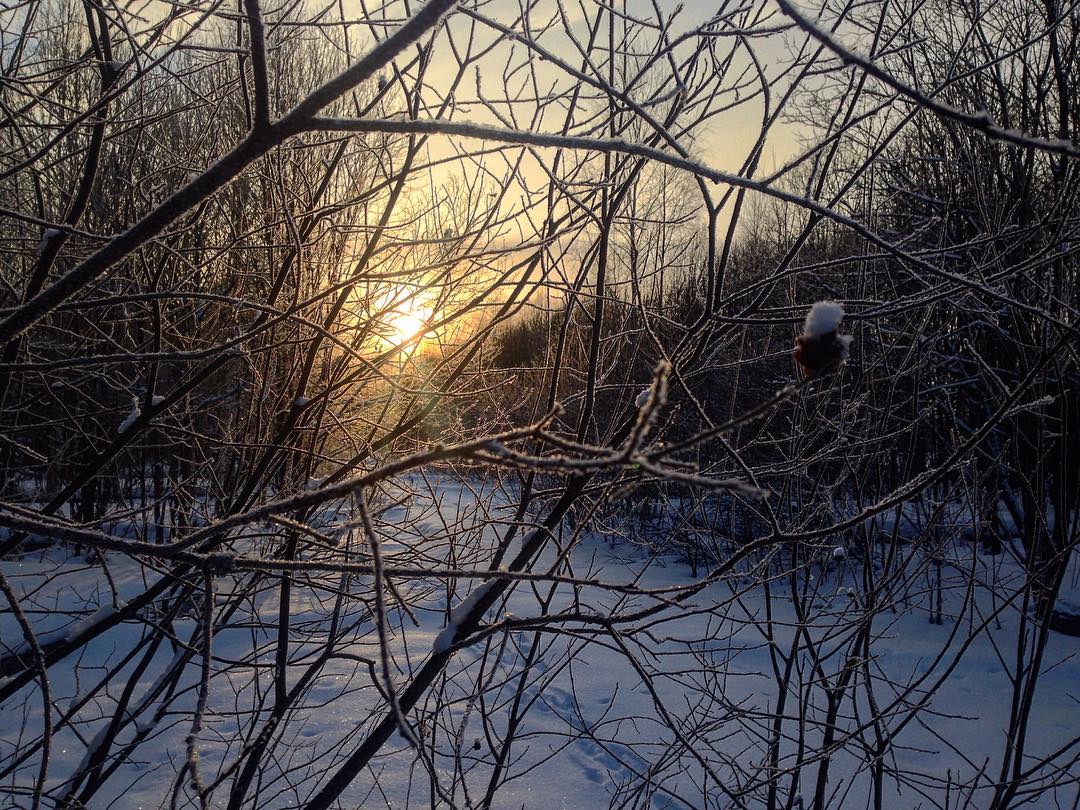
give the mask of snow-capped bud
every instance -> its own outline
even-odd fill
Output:
[[[813,377],[835,372],[844,360],[848,358],[852,336],[839,334],[839,325],[845,313],[841,304],[830,301],[819,301],[812,306],[806,318],[803,334],[798,337],[794,356],[804,376]]]

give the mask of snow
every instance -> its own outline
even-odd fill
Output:
[[[132,409],[126,418],[122,421],[118,427],[118,433],[122,434],[129,430],[141,416],[140,402],[138,396],[133,396],[132,401]]]
[[[116,611],[110,603],[100,607],[92,613],[72,622],[61,628],[43,633],[36,633],[35,638],[40,648],[57,643],[68,641],[77,637],[98,623],[108,618]],[[30,644],[24,640],[16,650],[16,654],[24,654],[30,651]],[[119,607],[124,607],[122,600]]]
[[[140,716],[135,719],[134,724],[137,733],[142,735],[146,734],[156,726],[156,720],[152,713],[148,713]]]
[[[80,772],[86,769],[91,759],[104,742],[107,736],[109,729],[109,724],[105,723],[88,744],[82,759],[76,768],[76,772]]]
[[[640,408],[644,407],[649,397],[651,389],[647,387],[639,392],[634,401],[635,407]]]
[[[956,663],[919,719],[898,729],[889,765],[920,774],[920,784],[887,783],[888,807],[945,806],[947,781],[974,780],[986,761],[1002,761],[1012,685],[998,655],[1014,643],[1022,608],[1002,601],[1023,579],[1023,571],[1010,555],[982,556],[976,544],[961,540],[963,509],[913,503],[877,518],[872,538],[898,527],[900,561],[886,578],[878,567],[864,572],[861,555],[834,540],[821,546],[800,614],[780,580],[772,581],[773,637],[765,638],[747,616],[763,615],[767,603],[755,563],[695,595],[687,610],[669,610],[649,621],[648,632],[622,635],[668,710],[687,732],[702,729],[701,751],[717,764],[730,758],[760,778],[769,768],[761,721],[776,704],[771,654],[787,652],[804,632],[820,642],[862,621],[864,587],[890,607],[875,617],[872,671],[901,685],[935,679]],[[675,795],[689,796],[700,773],[661,720],[641,675],[613,645],[571,623],[537,641],[533,630],[499,631],[485,659],[485,642],[458,649],[429,704],[433,727],[455,731],[432,739],[436,771],[450,785],[453,751],[481,740],[481,749],[468,757],[487,756],[485,723],[502,732],[518,683],[524,683],[522,737],[495,805],[540,809],[625,806],[648,769]],[[138,681],[118,747],[138,733],[145,739],[96,797],[93,806],[167,807],[174,769],[145,764],[177,762],[198,690],[198,619],[176,619],[177,646],[163,645]],[[498,544],[498,534],[471,530],[483,518],[492,486],[436,476],[429,494],[392,507],[381,517],[387,566],[418,550],[436,565],[453,549],[456,565],[478,570]],[[238,626],[214,633],[216,668],[207,710],[215,731],[200,738],[199,753],[208,780],[236,757],[236,705],[251,706],[270,678],[277,591],[271,588],[240,610]],[[365,668],[345,659],[329,662],[289,721],[282,771],[306,780],[303,791],[325,778],[327,769],[287,771],[291,763],[316,756],[331,764],[356,745],[356,730],[386,710]],[[39,636],[67,638],[112,614],[111,588],[100,568],[54,551],[0,562],[18,592],[63,613],[30,613]],[[401,688],[431,652],[447,653],[464,621],[498,580],[458,579],[458,603],[445,581],[394,581],[418,611],[419,628],[390,608],[391,649]],[[1027,757],[1048,756],[1075,738],[1080,706],[1072,697],[1080,677],[1080,640],[1051,631],[1032,715]],[[689,567],[673,554],[646,554],[623,540],[589,535],[572,550],[574,575],[661,589],[692,583]],[[90,643],[85,654],[50,668],[50,684],[58,707],[78,703],[146,632],[140,620],[119,624]],[[519,622],[578,608],[584,615],[614,615],[619,597],[598,589],[511,582],[500,617]],[[59,785],[92,756],[115,712],[113,698],[98,692],[80,710],[74,727],[64,725],[55,732],[49,784]],[[865,719],[865,696],[857,690],[845,693],[841,742],[833,753],[828,789],[844,790],[853,807],[870,791],[857,728]],[[427,794],[417,792],[415,753],[399,740],[379,754],[378,787],[382,807],[430,807]],[[924,583],[931,550],[902,540],[924,529],[928,515],[936,515],[958,539],[933,551],[944,557],[944,625],[929,624],[930,594]],[[295,580],[291,610],[297,622],[312,627],[330,620],[338,578]],[[821,690],[802,709],[796,700],[781,746],[782,767],[820,739]],[[343,640],[342,652],[375,658],[378,645],[364,597],[371,579],[350,586],[359,598],[343,620],[357,629]],[[132,600],[150,581],[133,559],[109,552],[106,560],[122,599]],[[341,806],[369,806],[373,779],[366,776],[342,795]],[[0,765],[26,730],[20,722],[0,726]],[[13,699],[37,723],[32,682]],[[483,718],[474,697],[478,672],[491,681]],[[21,639],[14,617],[0,614],[0,639]],[[1073,561],[1061,605],[1075,599],[1080,561]],[[110,695],[118,694],[135,666],[131,662],[110,678]],[[296,794],[283,793],[260,804],[270,810],[298,803]],[[970,798],[970,807],[988,806],[988,776]],[[300,662],[322,649],[300,637],[295,641]],[[888,692],[896,730],[908,705]],[[550,547],[533,570],[553,570],[559,551]],[[257,660],[264,669],[245,676],[241,660]],[[967,636],[973,619],[977,630],[966,648],[952,634]],[[974,595],[967,597],[967,571],[977,571]],[[533,643],[542,645],[532,665],[524,662]],[[34,760],[17,777],[32,784]],[[641,807],[678,807],[658,797]],[[708,702],[712,682],[724,705]],[[811,688],[816,675],[807,667],[808,682],[791,688]],[[829,565],[841,549],[847,564]],[[1031,808],[1055,807],[1050,797]],[[230,578],[216,580],[227,595]],[[174,689],[170,673],[183,667]]]
[[[829,334],[836,331],[845,313],[842,305],[833,301],[820,301],[813,304],[805,319],[804,334],[808,337],[816,337]]]
[[[61,233],[58,229],[52,228],[51,227],[45,229],[43,233],[37,249],[37,255],[41,257],[49,241]]]
[[[121,434],[129,430],[142,415],[140,397],[132,396],[132,410],[118,426],[118,433]],[[151,397],[151,407],[157,407],[163,404],[167,399],[163,396],[155,395]]]
[[[69,640],[78,636],[90,629],[95,625],[111,617],[117,610],[122,609],[127,604],[122,600],[118,600],[116,607],[110,604],[101,605],[93,614],[84,617],[71,625],[67,633],[67,639]]]
[[[460,626],[470,615],[482,599],[499,580],[492,579],[473,589],[464,600],[451,609],[446,627],[437,635],[433,643],[433,651],[437,654],[445,653],[453,645]]]

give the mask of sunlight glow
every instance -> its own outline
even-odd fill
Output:
[[[390,339],[393,344],[400,345],[427,330],[427,324],[416,312],[396,312],[389,315],[387,324],[391,330]]]
[[[380,340],[386,348],[402,347],[431,331],[431,323],[435,315],[433,306],[417,296],[408,297],[402,295],[400,290],[391,290],[380,300],[381,317]],[[422,338],[417,344],[418,349],[423,342]]]

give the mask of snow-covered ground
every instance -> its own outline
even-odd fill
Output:
[[[987,806],[1004,757],[1022,602],[1011,599],[1022,576],[1010,555],[985,556],[971,543],[952,539],[934,550],[901,544],[895,560],[863,565],[854,550],[827,548],[791,567],[780,550],[742,566],[739,573],[647,618],[616,624],[614,635],[593,621],[569,620],[513,628],[512,623],[568,612],[617,619],[657,601],[600,588],[521,582],[487,619],[512,624],[457,654],[410,720],[438,774],[444,806],[476,806],[487,788],[493,754],[513,710],[522,716],[494,807],[763,807],[770,739],[786,654],[796,645],[780,732],[780,769],[805,761],[796,786],[785,772],[779,782],[782,801],[812,803],[826,723],[826,685],[848,684],[838,698],[827,790],[830,807],[867,807],[872,790],[869,749],[880,732],[887,735],[885,808]],[[173,623],[178,644],[163,644],[143,662],[145,625],[125,622],[50,670],[54,725],[70,715],[52,738],[49,783],[58,797],[115,714],[115,701],[140,665],[120,742],[143,740],[91,800],[90,807],[168,807],[197,697],[201,655],[193,655],[163,704],[162,676],[200,634],[197,603]],[[376,688],[378,647],[371,611],[371,578],[299,577],[292,593],[291,684],[320,651],[339,589],[345,594],[341,656],[327,661],[288,720],[260,786],[259,808],[300,806],[353,749],[385,708]],[[239,754],[253,712],[271,704],[278,589],[272,577],[236,600],[251,575],[217,577],[217,604],[236,611],[214,638],[208,710],[198,741],[201,776],[207,784]],[[496,535],[490,523],[513,517],[486,483],[445,478],[412,483],[401,504],[389,497],[378,519],[387,564],[477,566],[489,562]],[[37,632],[59,638],[144,592],[158,574],[122,555],[106,553],[104,566],[55,548],[0,563]],[[1056,764],[1070,775],[1080,721],[1080,640],[1050,632],[1026,741],[1027,761],[1058,752]],[[635,583],[642,589],[681,588],[695,581],[674,553],[646,556],[639,548],[594,535],[580,538],[564,556],[558,541],[572,538],[569,528],[548,546],[537,569],[608,582]],[[395,609],[391,643],[398,689],[443,640],[447,609],[467,598],[477,580],[412,579],[397,584],[418,621]],[[342,796],[342,807],[432,806],[432,788],[423,763],[402,737],[394,737]],[[7,701],[0,733],[0,770],[7,771],[42,723],[39,692],[32,684]],[[36,753],[0,780],[5,805],[26,806],[38,767]],[[1030,807],[1070,806],[1078,794],[1073,786],[1035,798],[1024,794]],[[0,616],[0,637],[5,655],[23,642],[14,617]],[[851,642],[866,625],[868,593],[876,600],[868,659]],[[943,621],[931,622],[940,570]],[[881,725],[872,725],[868,675]],[[227,778],[214,800],[225,807],[230,782]],[[971,795],[956,789],[979,778],[981,788]],[[1075,560],[1065,585],[1073,589],[1079,575]]]

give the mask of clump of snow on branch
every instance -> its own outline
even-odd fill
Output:
[[[808,337],[820,337],[836,331],[845,313],[842,305],[833,301],[820,301],[813,304],[806,317],[803,334]]]
[[[36,255],[40,257],[44,252],[50,240],[61,234],[61,231],[55,228],[46,228],[38,244]]]
[[[498,581],[497,579],[491,579],[471,591],[464,600],[451,609],[447,625],[438,635],[433,642],[433,651],[437,654],[445,653],[453,645],[460,625],[468,618],[479,603]]]
[[[96,625],[108,619],[119,610],[124,608],[127,604],[122,600],[118,600],[116,605],[109,604],[103,605],[92,613],[70,623],[66,626],[57,630],[37,634],[35,638],[39,646],[45,647],[56,643],[70,641],[76,638]],[[30,651],[31,647],[28,641],[24,641],[16,650],[16,654],[24,654]]]
[[[118,433],[122,434],[131,428],[142,415],[138,397],[133,396],[132,401],[133,405],[131,411],[118,427]]]
[[[125,418],[118,427],[118,433],[122,434],[131,428],[142,415],[140,400],[139,396],[132,396],[132,410]],[[156,395],[151,397],[151,407],[157,407],[161,405],[165,402],[165,397]]]

